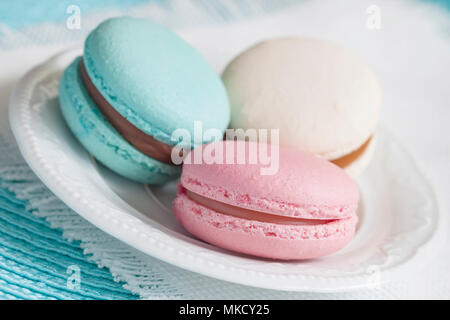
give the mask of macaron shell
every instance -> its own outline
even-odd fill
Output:
[[[360,175],[369,164],[371,159],[372,159],[375,149],[376,145],[376,134],[374,134],[371,139],[366,149],[362,155],[361,155],[350,164],[343,169],[351,176],[351,177],[356,178]]]
[[[81,58],[79,57],[66,69],[61,79],[59,87],[59,97],[62,113],[69,127],[75,136],[84,147],[97,159],[112,170],[121,175],[128,178],[142,183],[157,184],[165,182],[176,178],[180,172],[180,168],[163,163],[148,157],[137,150],[126,141],[120,135],[106,120],[88,94],[83,85],[80,73],[80,66]]]
[[[261,175],[261,168],[267,167],[259,161],[254,164],[237,164],[237,152],[234,152],[234,164],[214,163],[190,164],[185,161],[181,178],[181,185],[191,191],[208,198],[240,207],[286,216],[315,219],[339,219],[353,215],[357,207],[359,199],[359,191],[357,185],[344,171],[328,161],[299,151],[280,147],[278,156],[279,162],[279,170],[271,175]],[[210,144],[203,148],[199,147],[187,155],[187,159],[194,159],[196,150],[203,150],[205,155],[208,147],[210,151],[213,146],[224,149],[224,156],[228,146],[235,146],[237,151],[237,144],[245,144],[247,152],[257,144],[259,148],[269,148],[268,145],[254,142],[232,141],[222,141]],[[274,152],[273,161],[277,158]]]
[[[105,99],[124,117],[136,127],[160,141],[170,145],[178,143],[170,136],[178,128],[188,129],[193,139],[193,128],[195,119],[202,121],[203,131],[213,127],[223,132],[229,123],[230,116],[229,105],[225,89],[219,77],[200,53],[174,33],[145,19],[120,17],[107,20],[90,33],[85,42],[84,53],[84,61],[89,77]]]
[[[353,237],[358,218],[354,216],[349,218],[312,226],[292,226],[261,222],[243,219],[219,213],[196,203],[188,198],[185,194],[179,194],[174,203],[173,209],[176,217],[186,230],[200,239],[222,248],[246,254],[267,258],[288,260],[317,258],[334,252],[345,246]]]
[[[326,41],[307,38],[280,38],[262,42],[250,48],[238,56],[227,66],[222,76],[230,99],[232,128],[255,128],[280,129],[280,145],[287,146],[315,154],[326,159],[336,159],[355,150],[365,142],[374,132],[378,121],[381,102],[381,91],[375,75],[362,60],[342,47]]]

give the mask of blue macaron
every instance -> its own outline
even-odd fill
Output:
[[[120,17],[107,20],[90,33],[85,42],[84,56],[76,59],[64,72],[59,87],[59,96],[62,113],[70,129],[85,148],[97,159],[112,170],[130,179],[144,183],[159,184],[175,178],[180,174],[180,168],[154,154],[160,150],[168,150],[179,142],[180,137],[172,134],[178,129],[183,129],[190,138],[182,142],[193,148],[198,141],[194,133],[194,122],[200,121],[203,131],[211,129],[224,133],[230,119],[230,112],[226,91],[219,77],[201,54],[174,33],[147,20],[127,17]],[[132,139],[143,140],[138,143]],[[157,147],[147,147],[153,144]]]

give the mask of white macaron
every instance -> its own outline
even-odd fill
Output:
[[[316,39],[290,37],[264,41],[248,49],[231,61],[223,73],[222,78],[225,84],[231,105],[231,128],[279,129],[281,145],[312,153],[329,160],[344,168],[353,176],[358,175],[368,163],[374,147],[374,135],[379,116],[381,101],[381,90],[375,74],[360,58],[343,48],[330,42]]]

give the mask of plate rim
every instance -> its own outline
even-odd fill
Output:
[[[301,291],[326,293],[346,291],[362,288],[377,286],[398,278],[404,273],[404,269],[411,266],[420,259],[432,258],[437,250],[431,250],[432,244],[442,242],[445,235],[446,220],[440,211],[434,188],[420,169],[415,160],[391,134],[394,142],[408,158],[412,166],[421,177],[430,193],[433,208],[436,212],[436,224],[434,232],[419,246],[415,248],[409,259],[405,262],[381,271],[382,277],[381,282],[371,284],[368,280],[369,275],[351,275],[335,277],[325,277],[301,274],[285,275],[235,268],[237,272],[221,273],[214,272],[212,266],[221,267],[231,270],[235,267],[209,260],[204,257],[194,256],[185,253],[163,242],[159,239],[152,239],[154,246],[142,246],[139,234],[127,237],[123,236],[123,225],[117,228],[115,223],[105,224],[105,220],[112,220],[107,213],[97,213],[88,207],[88,203],[79,197],[80,195],[72,191],[52,175],[51,168],[46,168],[45,162],[36,155],[36,151],[25,137],[26,126],[22,129],[21,114],[21,108],[26,100],[31,96],[35,83],[53,72],[60,71],[59,65],[66,60],[67,56],[72,57],[81,49],[77,47],[62,51],[29,71],[21,78],[12,91],[9,108],[9,117],[10,125],[20,151],[23,157],[32,170],[39,178],[57,197],[78,214],[98,228],[115,238],[146,254],[183,269],[214,278],[248,286],[285,291]],[[184,259],[185,263],[180,263],[180,259],[176,259],[174,253],[191,259]],[[287,281],[279,281],[281,278],[288,278]],[[327,281],[327,286],[323,286],[323,281]],[[296,285],[287,285],[295,281]],[[159,248],[150,250],[149,251],[149,247]],[[245,271],[243,275],[238,271]]]

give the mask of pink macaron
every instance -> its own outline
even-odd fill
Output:
[[[197,148],[190,152],[185,159],[177,196],[172,207],[176,217],[186,230],[198,238],[219,247],[241,253],[267,258],[289,260],[317,258],[334,252],[342,248],[353,238],[357,221],[356,211],[359,199],[359,193],[357,185],[342,169],[327,161],[299,151],[261,143],[238,141],[221,141]],[[261,154],[267,154],[264,160]],[[273,170],[266,170],[270,166]]]

